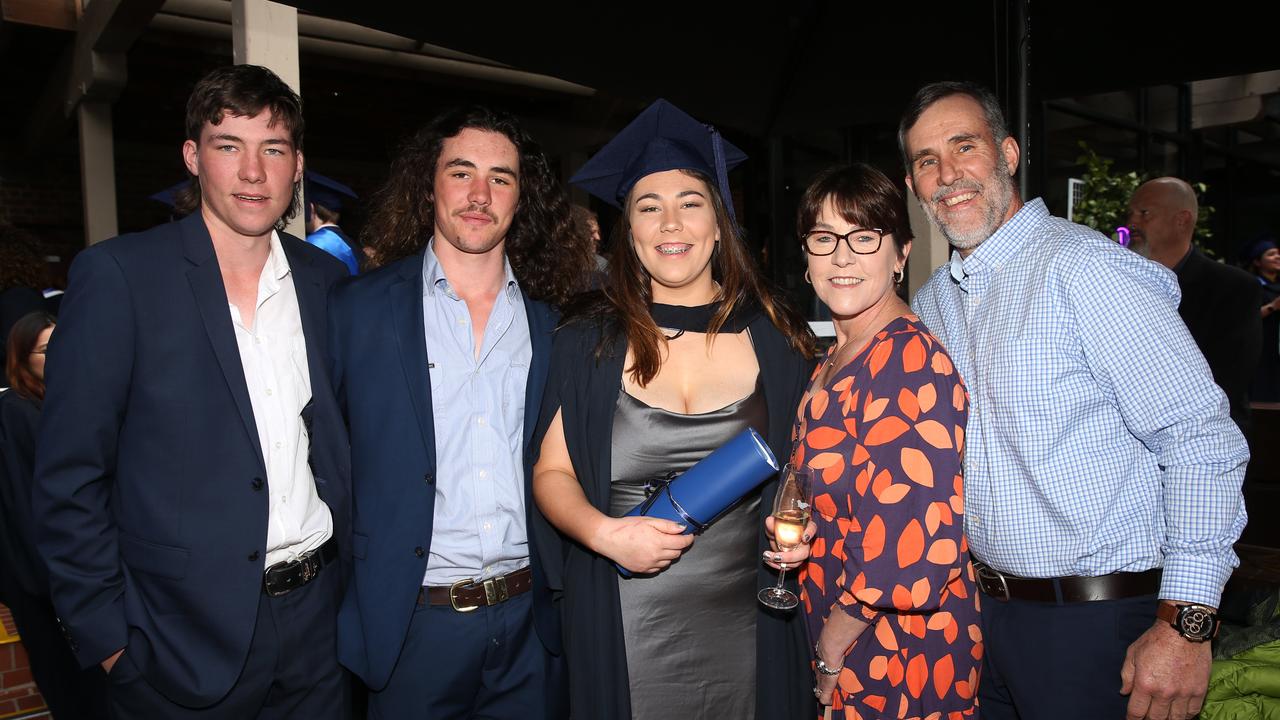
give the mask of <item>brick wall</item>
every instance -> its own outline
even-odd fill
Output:
[[[30,671],[27,655],[22,645],[16,638],[16,633],[9,610],[0,605],[0,718],[5,718],[45,708],[45,704],[35,684]]]

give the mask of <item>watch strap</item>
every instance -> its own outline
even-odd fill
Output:
[[[1166,601],[1162,601],[1158,604],[1157,613],[1157,618],[1168,623],[1185,639],[1195,642],[1203,642],[1213,639],[1217,634],[1220,628],[1220,622],[1216,612],[1206,606],[1191,604],[1176,604]],[[1213,623],[1212,632],[1205,638],[1187,634],[1182,627],[1181,618],[1184,609],[1189,607],[1203,611]]]

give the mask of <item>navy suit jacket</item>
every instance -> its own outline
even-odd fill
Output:
[[[211,705],[232,687],[246,660],[262,590],[269,503],[263,458],[220,269],[203,217],[197,212],[178,222],[106,241],[80,252],[73,265],[59,323],[52,337],[46,368],[47,388],[37,452],[34,506],[38,547],[49,565],[54,603],[79,661],[88,668],[121,648],[152,685],[171,700],[189,706]],[[350,496],[348,444],[325,368],[327,288],[348,273],[336,259],[294,237],[280,234],[292,272],[306,343],[313,398],[309,406],[311,463],[320,497],[330,507],[340,548],[349,558]]]
[[[424,575],[432,539],[436,474],[435,434],[423,316],[423,253],[337,285],[331,295],[329,308],[331,373],[351,438],[354,505],[353,530],[354,574],[339,614],[339,660],[376,691],[385,687],[402,649]],[[526,509],[530,515],[535,511],[529,483],[534,452],[530,446],[548,374],[552,335],[558,318],[550,306],[524,297],[531,338],[532,356],[527,382],[523,435]],[[550,652],[559,654],[559,624],[534,544],[531,518],[527,518],[534,579],[534,619],[540,639]]]

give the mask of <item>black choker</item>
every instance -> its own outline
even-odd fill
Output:
[[[650,307],[651,316],[659,327],[676,330],[676,334],[667,338],[671,341],[686,332],[706,333],[720,306],[719,302],[698,306],[683,306],[654,303]],[[725,333],[737,333],[743,331],[760,313],[760,309],[753,304],[740,303],[733,311],[718,331]]]

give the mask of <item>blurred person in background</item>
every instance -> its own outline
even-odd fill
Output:
[[[0,393],[0,588],[0,599],[11,611],[14,622],[29,657],[32,675],[50,711],[59,720],[107,718],[106,677],[100,667],[80,668],[63,635],[50,596],[48,571],[33,542],[31,500],[37,433],[45,389],[44,378],[45,353],[56,322],[52,315],[36,311],[20,318],[11,329],[7,339],[6,371],[13,387]]]

